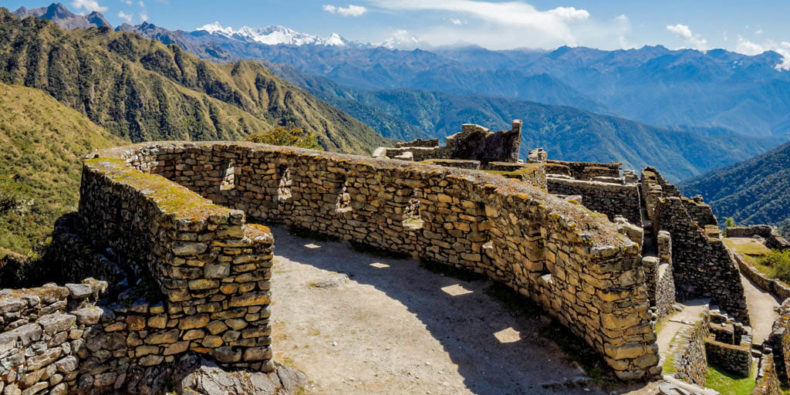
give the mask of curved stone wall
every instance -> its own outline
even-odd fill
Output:
[[[247,238],[246,216],[261,221],[280,222],[480,273],[503,283],[534,300],[599,352],[622,379],[633,379],[656,376],[660,371],[639,247],[619,233],[606,217],[518,182],[474,171],[246,143],[145,143],[102,151],[85,162],[80,212],[93,236],[114,247],[129,265],[142,272],[150,271],[177,314],[197,313],[196,305],[215,298],[218,312],[232,310],[233,299],[259,295],[250,306],[265,309],[268,304],[268,266],[272,255],[251,245],[245,247],[265,279],[247,282],[233,265],[228,278],[217,274],[213,265],[237,259],[217,248]],[[268,320],[254,323],[262,329],[261,343],[268,341]],[[221,288],[228,284],[251,284],[237,287],[227,296]],[[235,344],[227,352],[247,345]],[[181,270],[198,266],[201,270]]]

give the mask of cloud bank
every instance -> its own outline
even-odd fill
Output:
[[[332,14],[337,14],[342,16],[351,17],[357,17],[362,15],[367,12],[367,8],[363,6],[359,6],[351,4],[346,7],[342,7],[333,5],[324,5],[323,10]]]
[[[473,44],[492,49],[507,49],[528,47],[537,48],[552,48],[563,45],[586,45],[611,48],[619,47],[620,37],[624,35],[630,27],[626,20],[617,19],[603,23],[594,20],[588,10],[564,6],[541,10],[526,2],[521,1],[497,2],[474,0],[371,0],[376,7],[389,11],[410,12],[432,12],[444,16],[443,20],[449,20],[451,25],[445,23],[425,27],[410,33],[418,36],[421,40],[436,46],[462,44]]]

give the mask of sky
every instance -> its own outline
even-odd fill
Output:
[[[790,23],[786,23],[790,10],[790,1],[676,0],[651,1],[643,0],[572,0],[558,1],[536,0],[487,1],[481,0],[286,0],[62,0],[72,12],[101,11],[114,26],[125,22],[139,24],[144,20],[169,29],[193,30],[213,22],[232,28],[282,25],[301,32],[326,36],[336,32],[348,40],[377,44],[386,41],[403,48],[472,44],[491,49],[533,48],[552,49],[561,46],[584,46],[605,49],[637,48],[646,45],[663,45],[670,48],[690,48],[702,50],[722,48],[751,55],[771,49],[781,53],[790,60]],[[3,0],[0,4],[13,11],[20,6],[30,8],[46,6],[48,2],[24,0]]]

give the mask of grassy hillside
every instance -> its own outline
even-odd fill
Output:
[[[768,152],[746,161],[714,171],[687,181],[679,186],[685,195],[701,194],[712,207],[717,216],[732,216],[738,224],[776,224],[784,228],[785,234],[790,232],[790,142]]]
[[[0,83],[0,144],[3,148],[0,152],[0,250],[7,249],[25,255],[33,254],[49,234],[56,219],[65,213],[76,209],[79,195],[81,157],[93,150],[124,143],[123,139],[114,136],[76,111],[64,106],[45,92],[25,87]]]
[[[20,20],[4,9],[0,9],[0,82],[19,84],[47,91],[59,101],[80,112],[112,133],[136,142],[163,139],[196,140],[221,140],[240,139],[250,134],[267,130],[278,125],[292,125],[317,135],[319,143],[328,150],[363,153],[384,144],[385,140],[370,128],[341,111],[317,99],[300,89],[283,81],[257,62],[245,61],[227,65],[218,65],[197,58],[174,45],[167,46],[128,32],[115,32],[106,27],[86,29],[63,30],[54,23],[31,17]]]
[[[508,98],[409,90],[360,90],[339,85],[323,77],[304,74],[292,67],[272,65],[272,69],[285,78],[299,85],[318,97],[339,107],[372,126],[382,135],[405,139],[427,136],[442,137],[458,132],[462,123],[476,123],[498,130],[510,128],[511,119],[522,119],[524,123],[521,148],[523,158],[529,149],[542,146],[547,149],[551,158],[584,161],[621,161],[627,168],[639,169],[648,165],[657,166],[672,182],[700,174],[711,169],[749,158],[776,145],[776,139],[763,139],[736,135],[728,131],[710,131],[703,128],[690,132],[660,128],[616,117],[598,114],[569,107],[548,105]]]

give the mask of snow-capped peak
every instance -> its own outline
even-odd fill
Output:
[[[331,34],[328,38],[323,38],[319,36],[298,32],[283,26],[270,26],[258,28],[243,26],[236,30],[231,27],[224,27],[218,22],[214,22],[203,26],[196,29],[210,33],[236,39],[255,42],[267,45],[293,45],[297,46],[306,45],[333,46],[342,46],[346,45],[345,40],[339,35],[335,33]]]
[[[396,30],[391,37],[382,42],[377,45],[389,49],[402,49],[409,50],[414,49],[420,46],[421,42],[418,38],[412,35],[406,30]]]

